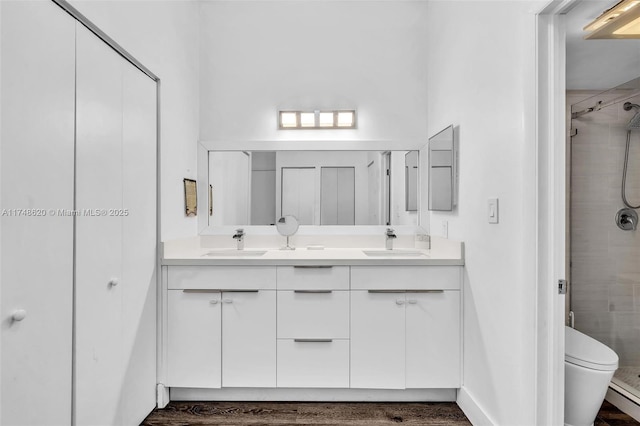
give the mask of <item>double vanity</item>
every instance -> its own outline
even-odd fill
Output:
[[[299,244],[296,250],[269,249],[266,245],[267,237],[256,237],[251,246],[238,250],[227,242],[229,237],[202,236],[195,238],[164,243],[162,263],[163,279],[163,306],[161,334],[159,402],[170,399],[251,400],[454,400],[456,389],[461,386],[461,320],[463,247],[461,243],[434,238],[429,249],[404,246],[390,250],[370,244],[369,249],[346,247],[344,241],[333,249],[314,244]]]

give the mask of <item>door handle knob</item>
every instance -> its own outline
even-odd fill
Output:
[[[23,309],[18,309],[13,312],[11,317],[13,322],[21,321],[26,318],[26,316],[27,312]]]
[[[119,283],[119,282],[118,278],[114,277],[109,280],[108,284],[110,287],[114,287],[118,285]]]

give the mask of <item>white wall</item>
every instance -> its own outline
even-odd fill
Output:
[[[196,179],[196,144],[199,128],[198,92],[199,82],[199,3],[191,0],[154,1],[132,0],[120,1],[90,0],[71,0],[72,5],[82,13],[161,79],[161,189],[161,239],[165,240],[197,234],[196,217],[185,218],[183,178]],[[207,206],[200,206],[200,211],[205,211]]]
[[[426,3],[413,1],[211,1],[202,3],[201,40],[201,140],[266,140],[351,139],[426,140],[426,58],[425,53]],[[358,109],[358,130],[277,131],[277,110],[290,109],[323,109],[354,108]]]
[[[430,135],[452,123],[459,126],[460,179],[458,209],[451,213],[431,212],[431,232],[437,236],[443,221],[448,221],[450,238],[464,241],[466,250],[464,286],[464,362],[463,407],[469,409],[470,398],[487,418],[470,419],[479,423],[489,418],[494,424],[509,425],[535,424],[535,298],[535,277],[525,273],[536,258],[525,258],[525,249],[530,243],[522,236],[536,224],[522,220],[535,210],[534,162],[535,144],[535,15],[540,3],[526,1],[433,1],[428,4],[427,22],[429,30],[426,54],[428,62],[428,122]],[[490,225],[487,219],[487,198],[498,197],[500,201],[500,224]]]

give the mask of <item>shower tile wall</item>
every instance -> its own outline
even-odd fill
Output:
[[[578,132],[571,140],[571,279],[571,301],[577,329],[612,347],[620,355],[620,366],[640,366],[640,231],[623,231],[618,228],[614,220],[617,211],[623,207],[620,194],[626,136],[626,125],[635,111],[624,112],[620,103],[572,120],[572,125]],[[629,168],[627,179],[627,198],[634,204],[640,204],[640,131],[634,131],[632,135]],[[585,98],[584,93],[570,93],[566,96],[569,106]],[[630,101],[640,103],[639,97]]]

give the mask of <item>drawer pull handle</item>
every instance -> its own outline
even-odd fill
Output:
[[[332,290],[294,290],[294,293],[314,294],[321,294],[332,293]]]
[[[183,292],[186,293],[220,293],[221,291],[221,290],[201,289],[184,289]]]
[[[397,299],[396,302],[397,305],[404,305],[405,301],[400,299]]]
[[[411,299],[407,301],[409,304],[417,304],[417,300],[413,299]]]
[[[294,339],[294,342],[299,343],[330,343],[334,340],[332,339]]]
[[[303,269],[328,269],[334,267],[331,265],[295,265],[294,268]]]
[[[218,304],[219,301],[214,299],[215,300],[210,300],[210,304],[214,305]]]
[[[223,289],[225,290],[220,290],[221,292],[234,293],[258,293],[259,291],[260,290],[244,289]]]
[[[233,303],[233,300],[231,299],[223,299],[223,303],[229,304]]]
[[[445,291],[443,290],[368,290],[369,293],[442,293]]]

